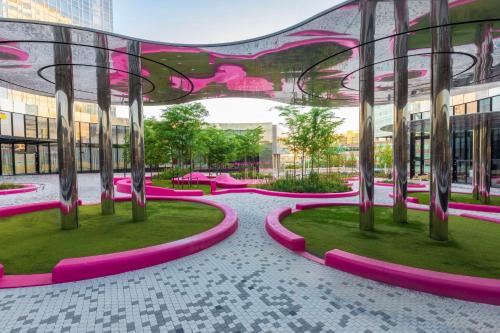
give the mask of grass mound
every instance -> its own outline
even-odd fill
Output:
[[[303,178],[290,176],[288,173],[284,178],[280,178],[272,182],[260,185],[257,186],[267,190],[284,192],[305,193],[331,193],[346,192],[352,189],[348,186],[347,186],[344,179],[339,175],[334,174],[328,175],[319,175],[315,173],[312,173]]]
[[[173,201],[148,201],[147,206],[148,221],[142,222],[133,222],[131,218],[131,202],[116,203],[116,214],[111,216],[104,216],[100,214],[100,205],[79,206],[79,229],[61,231],[59,223],[59,211],[55,209],[19,215],[0,219],[0,261],[4,266],[6,274],[28,274],[49,272],[61,259],[94,255],[116,252],[140,248],[170,242],[203,232],[217,225],[223,218],[223,213],[217,208],[203,204]]]
[[[342,207],[329,207],[306,210],[295,213],[284,219],[283,226],[306,239],[306,250],[321,258],[329,250],[338,249],[368,257],[398,264],[444,272],[491,278],[500,278],[500,252],[497,247],[500,242],[500,225],[456,216],[450,216],[449,225],[449,241],[443,242],[431,240],[428,235],[428,212],[408,210],[409,223],[405,225],[394,224],[392,218],[392,208],[375,207],[375,231],[359,231],[359,207],[345,206]]]

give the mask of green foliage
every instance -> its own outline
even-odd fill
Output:
[[[284,219],[283,225],[295,233],[304,237],[306,241],[306,250],[320,257],[324,256],[325,252],[334,249],[338,249],[380,260],[426,269],[451,273],[470,275],[500,279],[500,252],[498,248],[500,237],[497,224],[474,220],[457,216],[450,216],[449,228],[450,240],[445,243],[429,239],[428,212],[409,210],[408,215],[409,223],[404,225],[393,223],[392,208],[375,207],[375,231],[360,231],[359,226],[359,207],[341,207],[337,206],[305,210],[294,214]]]
[[[87,205],[79,207],[79,215],[80,227],[75,230],[61,230],[58,222],[59,218],[59,210],[55,209],[18,215],[0,219],[0,243],[2,247],[0,254],[0,261],[4,266],[7,274],[21,274],[48,273],[62,258],[78,257],[122,251],[160,244],[184,238],[210,229],[222,220],[224,214],[219,210],[210,206],[201,204],[175,201],[148,201],[147,205],[148,215],[148,220],[141,223],[133,222],[131,216],[131,202],[116,203],[116,214],[103,216],[100,211],[100,205]]]
[[[272,175],[256,172],[251,174],[251,178],[256,179],[271,179],[272,177]],[[244,172],[231,172],[230,174],[233,178],[240,179],[247,179],[249,175]]]
[[[159,173],[152,178],[156,179],[165,180],[171,181],[171,179],[177,177],[181,177],[188,173],[189,173],[189,169],[177,167],[173,167],[175,168],[170,168],[160,173]]]
[[[376,167],[384,169],[385,173],[389,173],[389,171],[392,167],[393,161],[393,152],[392,145],[388,144],[384,144],[380,145],[377,145],[375,149],[375,163]]]
[[[10,183],[4,182],[6,183],[0,183],[0,190],[15,189],[20,188],[24,187],[23,186],[19,184]]]
[[[451,193],[451,202],[457,202],[473,204],[482,204],[480,200],[473,198],[472,194]],[[429,205],[430,199],[430,192],[412,192],[407,194],[408,196],[417,198],[421,204]],[[490,196],[490,201],[488,205],[500,206],[500,196]]]
[[[268,184],[264,184],[259,187],[269,190],[276,191],[302,193],[333,193],[350,191],[351,189],[346,185],[344,180],[340,176],[335,174],[325,175],[320,175],[316,173],[311,173],[307,176],[302,178],[290,176],[288,172],[284,178],[280,178]]]

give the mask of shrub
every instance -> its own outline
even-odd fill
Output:
[[[24,187],[23,186],[23,185],[11,183],[0,183],[0,190],[15,189]]]
[[[189,173],[189,169],[181,168],[177,167],[175,168],[167,169],[167,170],[158,174],[154,176],[154,178],[164,180],[169,180],[176,177],[181,177],[188,173]]]
[[[252,178],[253,179],[268,179],[272,178],[272,175],[267,174],[263,174],[258,172],[252,173],[254,172],[248,171],[246,177],[245,176],[245,172],[231,172],[230,175],[235,178],[238,179]]]
[[[333,193],[350,191],[352,189],[347,186],[341,176],[336,174],[326,175],[320,175],[316,173],[311,173],[307,176],[303,178],[290,176],[287,172],[285,177],[270,183],[261,185],[260,187],[268,190],[285,192],[306,193]]]

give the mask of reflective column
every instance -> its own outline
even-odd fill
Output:
[[[472,194],[474,199],[479,199],[479,181],[480,177],[479,168],[479,149],[480,145],[479,138],[480,138],[479,133],[479,119],[477,114],[473,117],[472,144],[472,167],[473,171],[472,184]]]
[[[406,116],[408,97],[408,60],[407,56],[408,44],[408,37],[404,32],[408,31],[408,5],[407,0],[394,1],[394,7],[396,31],[397,34],[394,38],[394,87],[393,144],[393,178],[394,182],[393,193],[394,197],[393,218],[395,223],[407,223],[407,208],[406,204],[407,194],[408,153],[407,122]]]
[[[129,96],[130,122],[130,146],[131,168],[131,185],[132,203],[133,221],[142,221],[146,220],[145,174],[144,149],[143,109],[141,76],[141,60],[138,56],[140,53],[140,42],[136,41],[128,41],[128,48],[129,84]]]
[[[491,174],[491,141],[490,118],[490,113],[480,114],[479,127],[479,140],[480,144],[479,159],[479,196],[481,203],[488,204],[490,200]]]
[[[360,43],[365,45],[360,46],[360,50],[359,57],[360,61],[359,88],[360,110],[359,129],[359,184],[360,216],[359,227],[363,230],[372,230],[374,227],[374,125],[373,120],[374,98],[374,69],[372,65],[374,61],[375,44],[369,42],[374,40],[375,24],[375,18],[376,0],[362,0],[360,4],[361,20]]]
[[[72,64],[71,39],[70,30],[62,27],[53,27],[54,37],[55,42],[53,48],[54,53],[55,89],[57,120],[58,167],[59,171],[60,197],[60,217],[62,229],[73,229],[78,228],[78,195],[75,144],[73,121],[73,103],[74,99],[73,90],[73,75],[72,66],[67,64]]]
[[[430,199],[430,238],[437,240],[448,240],[448,205],[450,186],[450,157],[449,124],[450,90],[451,66],[450,56],[451,48],[451,43],[449,27],[448,6],[448,0],[431,0],[431,25],[437,27],[432,29],[432,54],[431,102],[431,168]]]
[[[96,34],[96,63],[97,67],[96,71],[97,81],[97,97],[99,124],[99,157],[101,188],[101,213],[104,215],[114,214],[115,210],[114,205],[113,164],[112,153],[112,135],[111,106],[111,100],[109,76],[109,54],[107,48],[107,37],[102,34]]]

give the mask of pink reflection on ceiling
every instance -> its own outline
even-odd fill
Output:
[[[21,50],[16,46],[16,43],[6,43],[0,44],[0,69],[7,70],[23,68],[31,68],[32,66],[28,64],[10,64],[2,65],[1,62],[6,61],[26,61],[29,57],[28,53]]]
[[[213,76],[206,78],[189,78],[193,84],[193,92],[197,92],[201,90],[211,83],[224,84],[226,85],[227,89],[235,91],[258,92],[265,92],[268,94],[272,94],[273,90],[273,84],[264,78],[253,76],[247,76],[247,74],[243,67],[236,65],[223,64],[217,67],[215,74]],[[189,88],[182,86],[182,79],[177,76],[171,76],[171,84],[173,88],[186,90],[188,92]]]

